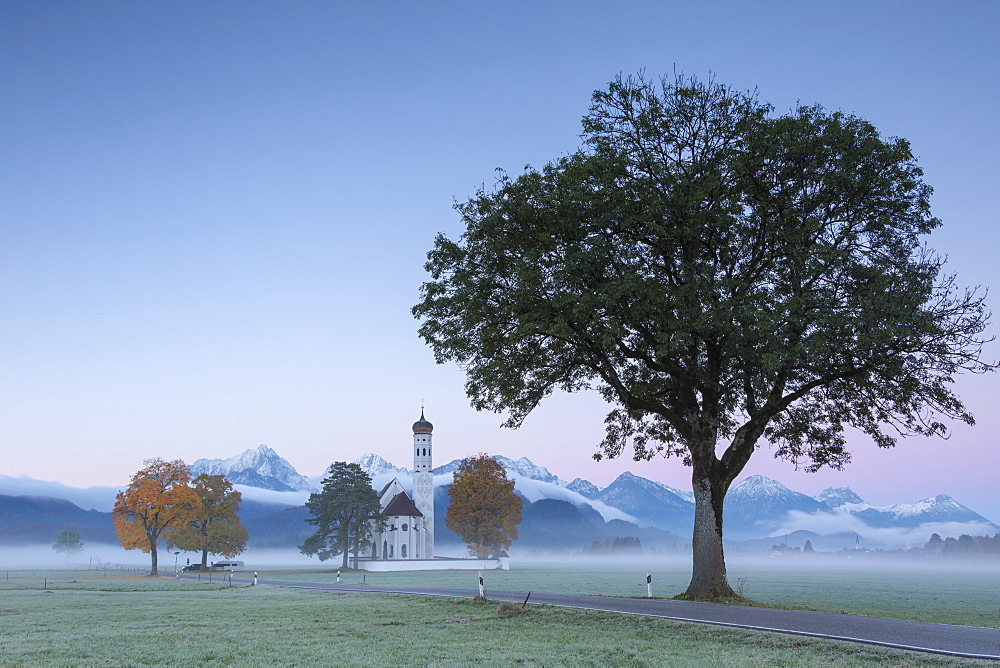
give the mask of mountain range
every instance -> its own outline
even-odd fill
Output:
[[[924,544],[932,533],[985,535],[1000,531],[998,526],[947,496],[941,495],[915,503],[876,507],[866,503],[848,487],[830,488],[813,497],[793,491],[777,481],[755,474],[734,485],[727,496],[724,519],[727,543],[734,548],[760,549],[780,540],[809,539],[817,549],[839,549],[863,541],[867,547],[897,548]],[[568,483],[524,457],[517,460],[494,456],[515,482],[515,489],[525,503],[516,549],[579,549],[592,543],[625,536],[639,537],[644,547],[667,548],[689,543],[694,513],[693,494],[625,472],[604,488],[579,478]],[[241,517],[250,534],[252,547],[295,547],[312,532],[302,505],[310,492],[319,491],[323,476],[312,478],[299,474],[290,463],[265,444],[227,459],[199,459],[189,466],[193,478],[201,473],[225,475],[244,494]],[[84,537],[93,540],[113,535],[109,512],[84,511],[68,501],[32,495],[12,496],[10,489],[25,489],[25,480],[0,476],[0,545],[53,541],[55,526],[85,528]],[[461,459],[435,468],[436,539],[439,545],[461,545],[461,540],[444,525],[448,487]],[[396,476],[406,487],[412,483],[412,472],[369,452],[355,462],[371,476],[376,490]]]

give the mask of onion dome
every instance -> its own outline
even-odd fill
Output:
[[[431,423],[425,419],[423,410],[422,408],[420,419],[412,425],[412,429],[415,434],[420,433],[425,433],[429,434],[432,433],[433,427],[432,423]]]

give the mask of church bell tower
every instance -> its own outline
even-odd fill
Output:
[[[432,559],[434,550],[434,502],[432,452],[432,437],[433,425],[425,419],[422,407],[420,419],[414,423],[412,429],[414,435],[413,502],[423,516],[424,523],[421,528],[420,551],[418,559]]]

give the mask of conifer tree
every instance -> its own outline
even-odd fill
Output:
[[[316,526],[317,530],[298,548],[302,553],[311,556],[317,556],[324,561],[338,554],[342,555],[342,567],[347,568],[349,564],[348,558],[351,551],[357,554],[362,546],[367,545],[373,531],[372,520],[378,528],[385,521],[377,494],[372,487],[371,478],[359,465],[353,463],[335,462],[330,466],[321,491],[310,495],[306,506],[312,516],[305,521]]]

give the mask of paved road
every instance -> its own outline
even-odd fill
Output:
[[[1000,660],[1000,629],[925,623],[852,615],[691,602],[668,599],[635,599],[532,592],[529,603],[542,604],[588,610],[597,610],[683,621],[848,641],[977,659]],[[352,592],[389,593],[458,598],[471,598],[478,592],[464,589],[405,588],[328,583],[300,582],[260,579],[257,583],[282,587]],[[523,602],[528,592],[487,590],[489,600]],[[252,583],[252,579],[232,578],[236,581]]]

